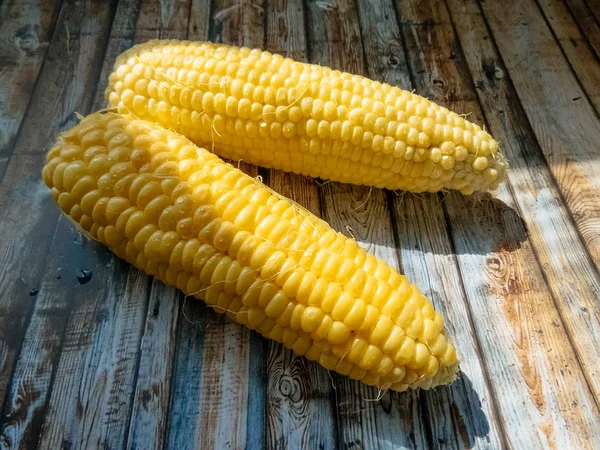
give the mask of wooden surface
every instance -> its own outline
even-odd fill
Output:
[[[600,2],[596,0],[272,0],[0,0],[0,449],[272,448],[276,449],[507,448],[600,449]],[[248,331],[121,262],[106,249],[82,238],[59,212],[39,177],[44,154],[59,132],[77,123],[76,113],[85,114],[104,107],[103,91],[115,57],[133,44],[157,37],[203,40],[258,47],[298,59],[364,75],[414,91],[484,124],[500,142],[512,165],[508,180],[495,193],[464,197],[455,193],[421,196],[329,183],[242,164],[243,169],[322,217],[340,231],[353,234],[366,249],[398,267],[429,296],[443,314],[459,348],[462,373],[456,384],[429,392],[384,393],[332,373]],[[81,268],[93,271],[92,280],[81,285],[76,277]]]

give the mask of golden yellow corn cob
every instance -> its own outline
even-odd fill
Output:
[[[336,181],[417,192],[457,189],[465,194],[496,187],[505,175],[507,164],[498,147],[498,143],[487,133],[458,115],[422,97],[389,85],[316,65],[309,65],[263,51],[202,42],[151,41],[129,49],[117,59],[105,95],[111,106],[120,105],[120,110],[182,133],[199,145],[214,145],[214,151],[221,156],[254,164]]]
[[[110,247],[115,254],[163,281],[203,300],[217,311],[312,360],[317,360],[326,368],[376,386],[402,391],[410,387],[428,388],[453,381],[457,370],[456,350],[446,336],[443,319],[421,293],[393,268],[358,246],[356,242],[331,229],[326,223],[178,134],[151,123],[112,113],[96,113],[82,120],[78,126],[62,134],[48,153],[42,177],[61,209],[95,239]]]

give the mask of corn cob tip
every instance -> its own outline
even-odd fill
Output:
[[[446,334],[443,318],[421,292],[396,270],[358,246],[357,242],[333,230],[326,223],[180,135],[155,124],[110,112],[90,115],[69,131],[62,133],[47,155],[42,177],[61,210],[96,240],[106,245],[118,256],[168,284],[176,286],[188,295],[202,299],[217,311],[331,370],[380,388],[401,391],[410,388],[428,388],[452,381],[458,369],[456,351]]]

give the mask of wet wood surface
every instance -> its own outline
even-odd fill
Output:
[[[327,449],[600,448],[600,118],[600,3],[596,0],[424,0],[25,0],[0,0],[0,449]],[[103,92],[116,55],[135,44],[157,38],[204,40],[261,48],[289,57],[363,75],[416,92],[485,125],[500,142],[512,166],[508,180],[495,192],[466,197],[457,194],[415,195],[330,183],[243,164],[241,168],[328,221],[336,230],[355,236],[361,245],[407,274],[442,312],[459,349],[461,376],[455,384],[428,392],[384,393],[333,373],[219,316],[203,305],[145,275],[83,237],[61,216],[40,178],[43,156],[57,133],[74,125],[78,116],[105,107]]]

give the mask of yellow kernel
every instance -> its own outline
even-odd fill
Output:
[[[353,297],[347,292],[342,292],[335,305],[332,311],[332,317],[336,320],[343,321],[350,311],[354,303]]]
[[[377,347],[373,345],[369,345],[363,354],[362,357],[358,363],[359,367],[363,369],[369,370],[375,366],[379,365],[383,356],[381,350]]]
[[[455,347],[451,344],[449,342],[446,348],[446,351],[442,357],[440,358],[440,362],[445,366],[449,366],[453,365],[456,361],[457,360]]]
[[[478,157],[474,160],[472,165],[474,170],[476,170],[481,171],[486,169],[488,164],[488,162],[487,158],[482,156],[483,157]]]
[[[416,351],[416,345],[414,340],[409,337],[405,337],[402,344],[400,348],[394,356],[394,360],[396,364],[401,365],[405,365],[409,363],[413,358]]]
[[[321,309],[314,307],[308,307],[304,310],[301,321],[301,326],[303,330],[310,333],[316,330],[320,326],[322,321],[323,321],[324,315],[323,311]]]
[[[466,160],[468,156],[468,151],[464,146],[460,145],[456,147],[456,148],[454,156],[455,160],[459,162]]]
[[[382,347],[382,348],[385,353],[392,354],[400,347],[405,339],[405,333],[403,329],[396,326],[392,328],[392,329]]]
[[[367,306],[362,299],[359,298],[354,300],[354,303],[350,310],[346,316],[343,320],[346,325],[352,330],[358,330],[365,318],[367,310]]]
[[[347,340],[350,335],[350,331],[348,327],[342,322],[338,321],[334,321],[331,326],[327,335],[327,339],[330,343],[334,344],[338,344],[343,342]]]
[[[412,359],[407,365],[410,369],[418,369],[422,367],[429,361],[430,353],[426,345],[420,342],[416,344],[414,355]]]

